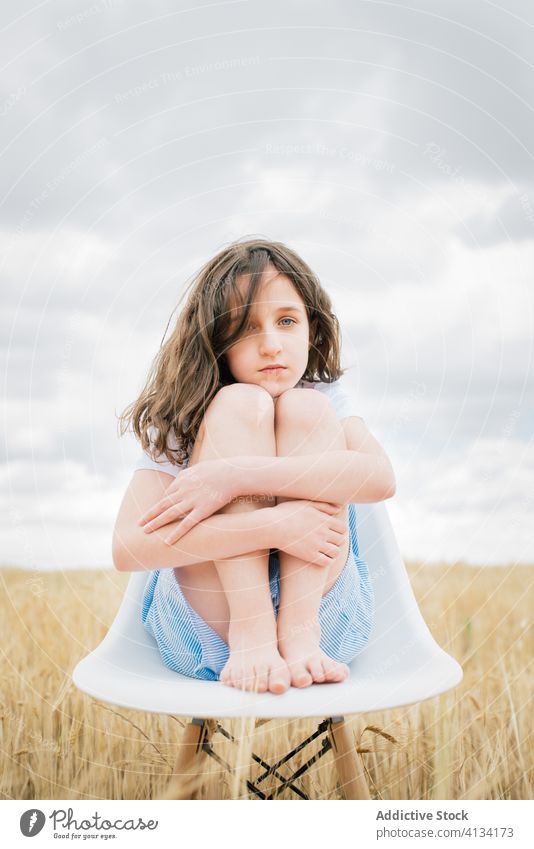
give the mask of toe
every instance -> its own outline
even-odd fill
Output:
[[[294,687],[306,687],[311,685],[313,681],[312,675],[310,673],[302,663],[297,664],[293,664],[291,668],[291,682]]]
[[[242,689],[242,672],[240,668],[236,665],[231,667],[231,681],[233,686],[237,688]]]
[[[266,692],[268,687],[268,668],[262,665],[262,666],[255,668],[256,688],[256,692]]]
[[[257,684],[256,679],[254,673],[250,673],[244,678],[243,685],[243,689],[249,692],[257,692]]]
[[[338,664],[332,659],[327,656],[323,657],[323,666],[325,674],[325,680],[330,682],[335,681],[341,680],[341,669],[339,664]]]
[[[240,684],[242,690],[248,691],[252,691],[254,688],[254,677],[253,668],[247,668],[242,669],[241,675]]]
[[[269,687],[270,691],[276,694],[280,694],[286,692],[290,685],[290,676],[288,670],[274,668],[270,670],[269,679]]]
[[[320,657],[311,657],[308,661],[308,668],[315,683],[323,683],[327,678],[326,672],[324,668]]]
[[[220,682],[228,686],[232,686],[231,677],[229,670],[227,666],[225,666],[221,672],[219,678]]]
[[[335,669],[335,677],[332,679],[337,682],[341,682],[345,680],[348,676],[349,670],[346,664],[341,663],[337,663]]]
[[[258,670],[253,664],[251,667],[247,666],[243,671],[243,689],[250,692],[259,692],[259,679],[260,681]]]

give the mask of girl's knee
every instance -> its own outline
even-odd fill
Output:
[[[343,430],[333,406],[329,398],[321,392],[304,389],[292,389],[282,393],[277,400],[276,409],[276,426],[283,426],[286,422],[292,427],[299,425],[308,430],[312,430],[319,424],[323,427],[328,427],[342,436],[345,445]]]
[[[233,383],[223,387],[219,390],[208,406],[205,417],[224,416],[227,422],[237,419],[241,421],[248,421],[256,427],[263,420],[274,421],[274,405],[272,396],[262,387],[252,384]]]

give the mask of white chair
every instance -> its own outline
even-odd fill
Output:
[[[356,505],[359,554],[368,563],[376,601],[375,625],[369,643],[350,665],[351,673],[346,682],[315,685],[302,689],[290,687],[283,695],[247,692],[215,682],[202,681],[182,676],[164,667],[155,643],[142,624],[140,611],[142,594],[147,578],[147,571],[133,573],[117,615],[108,633],[100,645],[77,665],[73,673],[73,681],[78,688],[94,698],[126,708],[192,717],[192,722],[186,728],[174,775],[190,775],[198,752],[214,755],[210,737],[217,730],[228,736],[216,718],[254,716],[259,722],[281,717],[326,717],[307,743],[323,732],[326,736],[319,757],[332,748],[337,752],[336,764],[346,798],[370,798],[361,762],[345,717],[411,704],[434,697],[458,685],[463,677],[462,667],[437,645],[419,611],[384,503]],[[272,798],[287,786],[303,798],[307,798],[294,783],[297,773],[282,779],[277,768],[295,754],[295,750],[271,767],[253,754],[254,759],[268,767],[264,776],[274,773],[282,782]],[[246,783],[251,791],[265,798],[257,784]],[[311,766],[317,756],[305,766]]]

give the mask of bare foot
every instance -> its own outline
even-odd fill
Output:
[[[281,620],[279,615],[278,624],[278,647],[281,655],[287,662],[291,677],[292,686],[300,688],[308,687],[313,683],[341,683],[351,674],[348,666],[329,657],[320,647],[320,624],[316,622],[304,628],[303,624]]]
[[[220,675],[220,681],[226,685],[250,691],[261,692],[269,691],[275,694],[281,694],[288,690],[290,685],[290,675],[288,667],[277,648],[276,630],[273,617],[272,627],[266,628],[239,622],[229,624],[229,640],[230,656]]]

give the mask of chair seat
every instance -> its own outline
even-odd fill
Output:
[[[116,619],[102,643],[76,666],[73,675],[75,685],[90,696],[123,707],[153,712],[205,718],[241,717],[274,718],[342,716],[403,706],[434,697],[458,685],[463,677],[462,667],[438,646],[421,616],[383,503],[356,505],[360,556],[368,563],[376,604],[375,623],[369,644],[350,664],[351,674],[344,683],[318,684],[302,689],[292,687],[282,695],[250,693],[221,684],[182,676],[164,666],[155,642],[143,626],[141,619],[141,601],[147,578],[147,572],[133,572]]]
[[[433,651],[419,651],[401,659],[393,668],[377,673],[372,651],[365,650],[350,664],[351,674],[345,682],[336,684],[316,684],[304,689],[291,688],[282,695],[249,693],[215,682],[197,680],[183,676],[163,666],[156,646],[136,646],[129,649],[117,646],[109,650],[100,647],[79,663],[74,671],[73,680],[78,688],[95,698],[123,707],[160,713],[215,718],[247,716],[260,718],[291,717],[319,717],[360,713],[410,704],[435,696],[457,685],[462,679],[461,666],[438,647]]]

